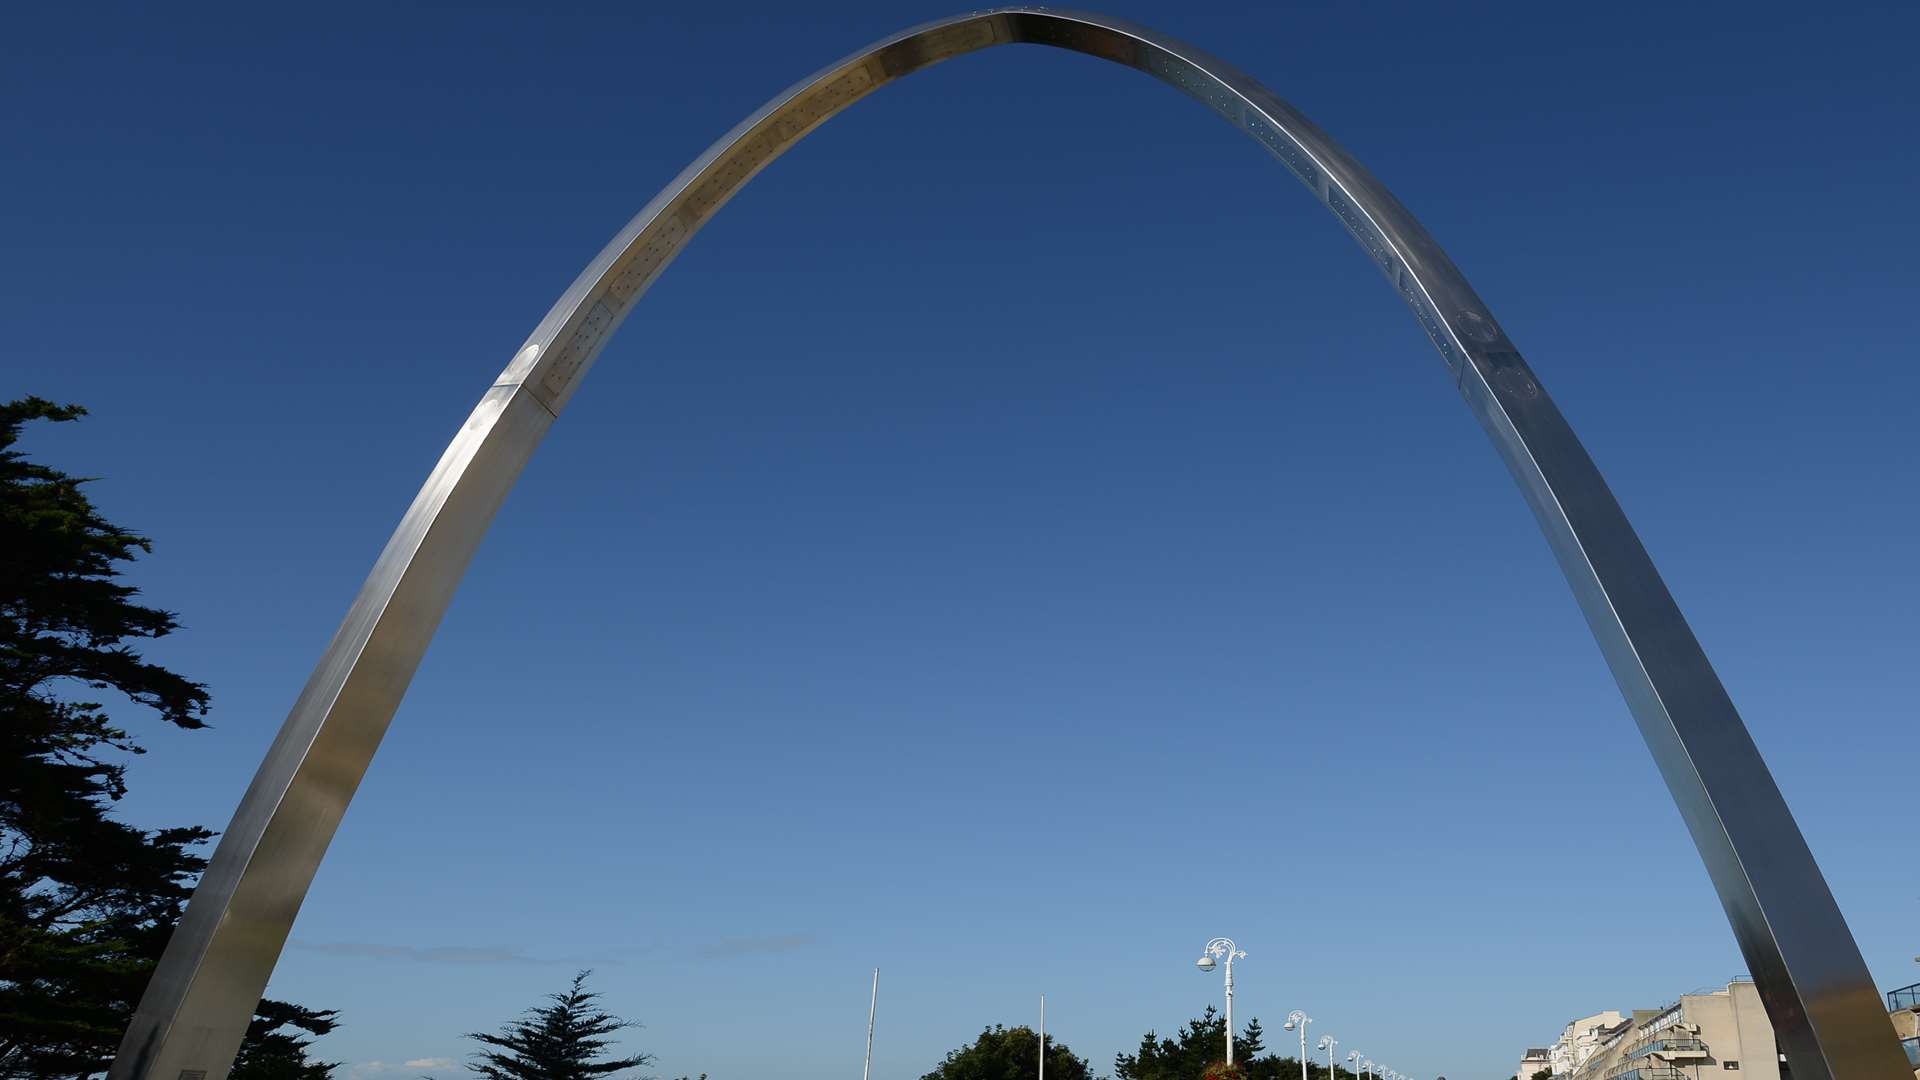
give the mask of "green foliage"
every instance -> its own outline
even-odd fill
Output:
[[[0,405],[0,688],[0,1078],[90,1075],[105,1069],[205,860],[193,850],[213,834],[192,825],[145,832],[112,817],[112,805],[126,794],[126,759],[141,752],[130,733],[111,719],[103,695],[155,712],[162,722],[186,729],[202,728],[209,700],[206,688],[140,657],[131,643],[165,636],[177,627],[173,614],[136,603],[137,590],[118,578],[124,566],[151,548],[148,539],[104,520],[86,496],[83,480],[29,460],[14,447],[28,421],[71,422],[85,411],[31,397]],[[262,1073],[257,1076],[325,1076],[320,1073]]]
[[[530,1009],[521,1019],[505,1025],[498,1034],[470,1033],[466,1036],[488,1048],[476,1053],[468,1069],[492,1080],[587,1080],[650,1064],[654,1055],[642,1054],[616,1059],[605,1056],[612,1041],[604,1036],[635,1024],[606,1013],[593,1003],[601,996],[583,989],[589,972],[583,971],[575,976],[569,990],[549,997],[550,1005]]]
[[[1257,1018],[1251,1019],[1234,1039],[1234,1066],[1225,1065],[1225,1018],[1209,1005],[1200,1016],[1186,1023],[1171,1038],[1147,1031],[1135,1053],[1115,1055],[1115,1080],[1300,1080],[1303,1071],[1298,1058],[1266,1053],[1263,1028]],[[1306,1080],[1330,1080],[1325,1066],[1308,1060]],[[1354,1073],[1337,1066],[1332,1080],[1354,1080]]]
[[[1535,1072],[1530,1078],[1530,1080],[1551,1080],[1554,1074],[1552,1068],[1543,1068]]]
[[[1012,1028],[996,1025],[984,1029],[974,1043],[949,1052],[941,1062],[920,1080],[1034,1080],[1040,1061],[1039,1034],[1027,1025]],[[1071,1050],[1048,1035],[1046,1039],[1046,1075],[1049,1080],[1092,1080],[1087,1061],[1073,1054]]]
[[[309,1060],[307,1056],[311,1041],[305,1035],[323,1035],[337,1027],[337,1012],[310,1010],[300,1006],[263,999],[251,1024],[229,1080],[326,1080],[340,1063],[322,1063]]]
[[[1119,1080],[1204,1080],[1212,1066],[1225,1063],[1226,1020],[1211,1005],[1201,1015],[1185,1024],[1171,1037],[1160,1036],[1154,1031],[1146,1032],[1134,1054],[1116,1054],[1114,1075]],[[1247,1024],[1244,1035],[1236,1035],[1234,1042],[1234,1060],[1243,1072],[1264,1049],[1262,1032],[1257,1018]]]

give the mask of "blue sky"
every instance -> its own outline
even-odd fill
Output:
[[[324,1048],[359,1078],[457,1074],[463,1031],[493,1027],[586,965],[664,1076],[846,1078],[860,1067],[869,969],[884,968],[875,1076],[910,1080],[985,1024],[1029,1022],[1044,991],[1052,1030],[1096,1064],[1219,998],[1191,961],[1216,933],[1242,942],[1238,1011],[1277,1028],[1288,1009],[1401,1072],[1491,1080],[1576,1014],[1653,1005],[1741,970],[1709,883],[1534,523],[1413,322],[1333,220],[1254,144],[1150,79],[1076,55],[1009,48],[939,66],[859,104],[774,165],[697,238],[611,345],[498,518],[320,874],[270,992],[345,1014]],[[146,735],[124,814],[145,824],[222,823],[392,525],[471,404],[583,263],[683,164],[788,81],[941,5],[43,7],[11,13],[0,60],[0,318],[5,390],[85,403],[87,422],[31,436],[44,460],[97,477],[98,502],[157,541],[136,579],[186,627],[152,653],[213,687],[214,731]],[[1883,986],[1920,979],[1920,879],[1913,858],[1917,334],[1912,5],[1155,5],[1119,0],[1107,9],[1222,54],[1304,109],[1379,174],[1447,246],[1543,377],[1608,476],[1744,712]]]

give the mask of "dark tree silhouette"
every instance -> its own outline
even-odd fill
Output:
[[[90,502],[81,479],[29,460],[15,447],[28,421],[70,422],[85,410],[32,397],[0,405],[0,1079],[84,1076],[104,1071],[205,860],[193,850],[213,834],[192,825],[146,832],[114,818],[110,809],[127,792],[126,759],[142,751],[128,731],[114,722],[98,695],[109,694],[155,713],[162,722],[184,729],[202,729],[210,698],[205,687],[141,658],[130,642],[163,637],[178,625],[172,613],[136,603],[137,590],[120,580],[122,568],[151,548],[148,539],[108,522]],[[321,1071],[256,1073],[254,1077],[324,1077]],[[275,1003],[281,1017],[322,1016]]]
[[[1303,1071],[1298,1058],[1266,1053],[1263,1028],[1257,1018],[1250,1019],[1234,1039],[1234,1066],[1225,1066],[1226,1020],[1210,1005],[1202,1015],[1184,1024],[1173,1037],[1163,1037],[1152,1031],[1146,1032],[1134,1054],[1116,1054],[1114,1073],[1116,1080],[1299,1080]],[[1337,1065],[1330,1079],[1326,1066],[1310,1061],[1307,1065],[1308,1080],[1354,1080],[1354,1073]]]
[[[340,1063],[312,1062],[307,1056],[311,1043],[307,1035],[323,1035],[337,1027],[337,1013],[333,1011],[316,1011],[278,1001],[262,1000],[228,1080],[326,1080]]]
[[[1036,1075],[1040,1057],[1039,1036],[1033,1028],[1021,1025],[1011,1029],[997,1025],[983,1030],[975,1042],[952,1051],[931,1071],[920,1080],[1032,1080]],[[1046,1038],[1046,1074],[1049,1080],[1092,1080],[1087,1060],[1079,1057],[1049,1034]]]
[[[570,990],[549,996],[550,1005],[533,1007],[521,1019],[506,1024],[498,1034],[470,1033],[466,1036],[487,1048],[476,1053],[468,1069],[492,1080],[587,1080],[650,1064],[654,1055],[641,1053],[618,1059],[605,1056],[614,1032],[638,1025],[606,1013],[595,1004],[600,995],[583,989],[590,972],[582,971],[573,978]]]
[[[1224,1018],[1209,1004],[1201,1016],[1189,1021],[1171,1038],[1158,1036],[1154,1031],[1146,1032],[1135,1054],[1116,1054],[1114,1075],[1119,1080],[1203,1080],[1211,1066],[1224,1062],[1226,1031]],[[1257,1018],[1248,1022],[1245,1036],[1235,1036],[1234,1057],[1242,1072],[1251,1075],[1249,1066],[1263,1049],[1261,1029]]]

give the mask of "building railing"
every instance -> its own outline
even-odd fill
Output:
[[[1920,1069],[1920,1037],[1902,1039],[1902,1045],[1910,1065],[1916,1069]]]
[[[1707,1047],[1702,1040],[1690,1038],[1676,1038],[1672,1039],[1657,1039],[1635,1048],[1626,1055],[1628,1061],[1654,1054],[1664,1054],[1686,1052],[1706,1052]]]
[[[1608,1080],[1693,1080],[1691,1074],[1676,1067],[1644,1065],[1609,1074]]]
[[[1646,1024],[1631,1028],[1601,1046],[1595,1053],[1605,1053],[1621,1038],[1632,1037],[1622,1055],[1624,1061],[1642,1056],[1645,1047],[1662,1040],[1662,1036],[1680,1028],[1683,1017],[1681,1008],[1677,1005],[1664,1011]]]
[[[1677,1001],[1665,1006],[1645,1024],[1630,1024],[1621,1031],[1601,1041],[1595,1048],[1596,1056],[1611,1049],[1622,1041],[1631,1038],[1640,1038],[1676,1023],[1681,1017],[1681,1002]]]
[[[1920,1009],[1920,982],[1912,985],[1888,992],[1886,996],[1888,1010],[1890,1013],[1907,1009]]]

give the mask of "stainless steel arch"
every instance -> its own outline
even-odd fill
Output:
[[[603,346],[656,276],[709,218],[768,162],[834,114],[894,79],[960,54],[1007,43],[1049,44],[1134,67],[1195,98],[1268,148],[1333,211],[1408,304],[1532,506],[1694,839],[1798,1080],[1912,1080],[1856,944],[1750,735],[1609,489],[1567,423],[1478,296],[1428,233],[1376,179],[1303,115],[1228,64],[1152,31],[1095,15],[1024,8],[979,12],[918,26],[882,40],[794,85],[728,133],[655,197],[587,267],[510,361],[441,458],[387,545],[253,780],[138,1009],[109,1076],[190,1080],[224,1077],[324,853],[494,511]]]

